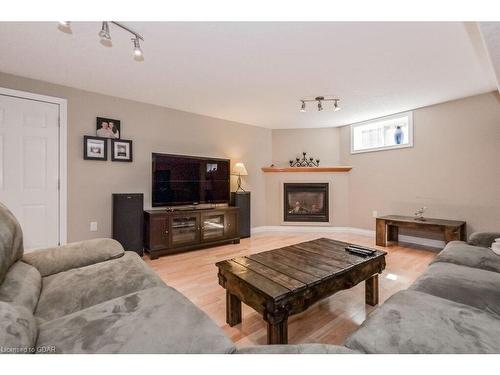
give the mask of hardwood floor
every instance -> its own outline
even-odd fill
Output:
[[[218,284],[216,262],[222,260],[260,252],[322,237],[335,239],[375,247],[375,238],[345,233],[329,234],[317,234],[263,233],[241,240],[240,244],[223,246],[163,257],[152,261],[145,255],[145,260],[160,276],[167,284],[177,289],[211,317],[226,333],[238,347],[253,345],[266,344],[266,324],[260,315],[244,304],[242,310],[243,320],[241,324],[229,328],[225,321],[225,290]],[[342,344],[347,336],[355,330],[375,308],[364,304],[364,283],[360,283],[354,288],[340,292],[318,303],[302,313],[291,317],[289,321],[289,343],[319,343]],[[438,250],[410,244],[398,244],[383,249],[388,252],[386,259],[387,266],[383,274],[379,276],[380,288],[380,304],[399,290],[406,289],[426,268],[436,255]]]

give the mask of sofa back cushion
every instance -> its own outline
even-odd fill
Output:
[[[38,334],[35,318],[27,309],[10,303],[0,302],[0,354],[25,354],[34,353],[35,349],[35,342]]]
[[[23,253],[22,232],[19,224],[12,213],[2,204],[0,202],[0,284],[2,283],[8,270],[11,266],[14,263],[22,257]]]
[[[32,266],[21,261],[17,261],[11,266],[7,272],[3,282],[0,286],[0,301],[5,302],[24,307],[33,313],[37,305],[40,295],[42,282],[42,278],[38,270]]]

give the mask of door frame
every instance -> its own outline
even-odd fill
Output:
[[[58,220],[59,218],[58,229],[59,237],[58,241],[60,245],[67,244],[67,99],[49,96],[23,91],[0,87],[0,95],[49,103],[58,105],[59,109],[59,138],[58,142],[59,146],[59,158],[58,162],[59,180],[59,211]]]

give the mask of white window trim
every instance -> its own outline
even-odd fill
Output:
[[[393,115],[387,116],[353,124],[350,125],[350,153],[353,154],[381,151],[397,149],[413,147],[413,111],[409,111],[405,112],[399,113]],[[403,117],[408,116],[408,135],[409,141],[407,144],[399,145],[384,146],[380,147],[367,149],[363,150],[354,150],[354,134],[353,129],[356,127],[367,125],[369,124],[392,119],[397,118]]]

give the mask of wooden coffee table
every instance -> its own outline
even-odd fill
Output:
[[[341,290],[348,289],[365,280],[365,301],[372,306],[378,304],[378,275],[385,269],[385,251],[376,251],[372,256],[364,257],[345,252],[345,248],[350,244],[323,238],[264,252],[223,261],[217,263],[219,284],[226,289],[226,321],[231,326],[241,323],[241,301],[261,314],[267,323],[267,344],[286,344],[288,340],[287,335],[287,321],[289,316],[305,311],[311,305]]]

